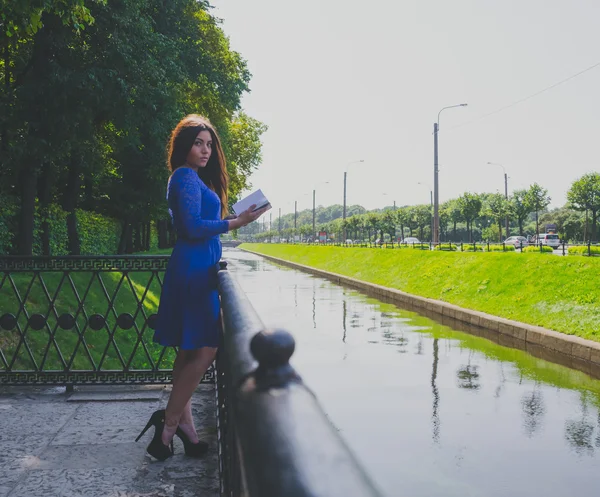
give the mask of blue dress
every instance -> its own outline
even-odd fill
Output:
[[[167,191],[168,205],[178,237],[165,274],[156,323],[154,341],[164,346],[177,346],[183,349],[196,349],[204,347],[217,347],[219,340],[219,326],[220,304],[217,288],[217,272],[222,250],[219,234],[228,232],[229,222],[221,219],[221,205],[219,197],[201,181],[196,171],[187,167],[180,167],[174,171],[169,180]]]

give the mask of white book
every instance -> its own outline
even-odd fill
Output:
[[[232,206],[232,208],[236,215],[240,215],[240,214],[248,209],[254,204],[256,205],[255,211],[267,207],[271,208],[271,204],[263,193],[260,189],[259,189],[239,201]]]

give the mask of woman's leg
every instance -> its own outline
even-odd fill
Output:
[[[174,368],[173,381],[173,386],[166,409],[166,421],[162,436],[162,440],[165,445],[169,444],[184,414],[186,415],[185,422],[191,420],[191,398],[194,391],[208,368],[214,360],[218,348],[203,347],[205,348],[193,350],[180,350],[178,354]]]
[[[197,443],[197,436],[192,415],[191,398],[186,405],[180,419],[179,426],[188,436],[193,443]],[[172,383],[174,389],[180,376],[180,372],[185,361],[184,356],[186,352],[180,349],[177,353],[173,368]]]
[[[195,424],[193,418],[191,398],[186,405],[183,412],[179,422],[179,426],[183,432],[187,435],[191,442],[195,444],[199,441],[196,430]]]

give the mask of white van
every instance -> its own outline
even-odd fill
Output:
[[[537,237],[536,241],[536,245],[540,244],[549,246],[556,250],[560,245],[560,239],[558,234],[552,234],[542,233]]]

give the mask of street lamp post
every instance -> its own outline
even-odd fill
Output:
[[[317,236],[316,235],[316,189],[313,189],[313,208],[312,225],[312,229],[313,237]]]
[[[314,186],[312,194],[313,198],[313,203],[312,222],[312,231],[313,241],[316,234],[316,186],[329,183],[329,181],[325,181],[319,183]]]
[[[347,188],[347,170],[350,165],[357,163],[362,163],[365,161],[362,159],[360,160],[352,161],[346,165],[346,169],[344,172],[343,196],[343,234],[344,242],[346,239],[346,230],[345,226],[346,212],[346,200],[347,194],[346,196]]]
[[[507,179],[508,179],[505,167],[501,164],[492,162],[487,162],[488,165],[496,165],[502,167],[504,174],[505,199],[508,200],[508,188]],[[506,238],[510,237],[509,230],[509,217],[507,213],[506,218]]]
[[[434,209],[433,232],[432,236],[434,245],[439,244],[439,196],[438,173],[439,172],[438,165],[438,139],[440,116],[442,112],[447,109],[459,107],[466,107],[467,103],[460,104],[444,107],[439,111],[437,120],[434,124]]]
[[[429,188],[430,194],[430,206],[433,212],[433,192],[430,187],[426,184],[421,182],[416,183],[423,186]],[[434,225],[433,224],[434,220],[433,213],[432,211],[431,226],[430,225],[431,233],[431,239],[433,240]]]

